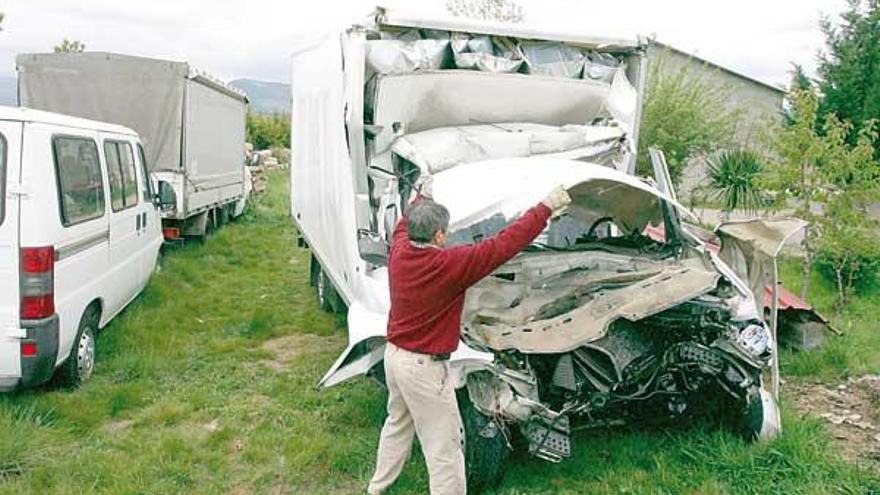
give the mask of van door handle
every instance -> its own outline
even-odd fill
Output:
[[[135,230],[140,231],[141,227],[141,218],[142,218],[140,214],[139,213],[136,217],[136,222],[137,226]]]
[[[141,224],[144,229],[146,229],[147,225],[147,212],[143,212],[142,215],[142,220]]]

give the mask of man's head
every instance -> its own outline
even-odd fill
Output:
[[[407,229],[410,240],[416,242],[433,244],[439,247],[443,247],[446,242],[446,231],[448,227],[450,217],[447,209],[442,205],[431,200],[426,199],[422,199],[410,206],[407,215]]]

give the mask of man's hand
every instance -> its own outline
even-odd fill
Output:
[[[557,216],[562,213],[563,209],[571,203],[571,198],[567,191],[560,185],[553,189],[547,197],[544,200],[540,201],[552,211],[551,216]]]
[[[421,197],[424,198],[433,200],[433,176],[425,176],[420,182],[417,186],[418,192]]]

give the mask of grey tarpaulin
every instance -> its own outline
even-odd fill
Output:
[[[72,54],[20,54],[16,60],[19,72],[20,105],[27,107],[125,125],[138,132],[144,145],[148,163],[153,171],[166,170],[179,170],[181,166],[181,133],[183,114],[184,82],[189,70],[186,63],[157,60],[106,53],[91,52]]]

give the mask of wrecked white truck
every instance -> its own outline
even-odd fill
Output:
[[[382,360],[389,302],[386,262],[391,231],[418,183],[431,176],[435,199],[450,210],[449,243],[475,243],[499,230],[561,182],[574,202],[529,248],[468,291],[462,321],[461,345],[450,361],[465,425],[469,485],[479,488],[495,481],[514,440],[520,439],[534,456],[558,462],[570,455],[570,433],[577,429],[723,410],[732,418],[730,424],[751,438],[776,436],[780,428],[778,407],[768,385],[775,344],[748,284],[688,229],[686,210],[676,202],[662,160],[656,163],[654,182],[634,177],[635,153],[645,75],[644,43],[640,40],[615,40],[450,19],[423,19],[380,9],[367,23],[305,46],[293,56],[291,214],[312,257],[312,281],[323,308],[347,312],[349,344],[320,382],[327,387],[363,374],[382,380]]]

